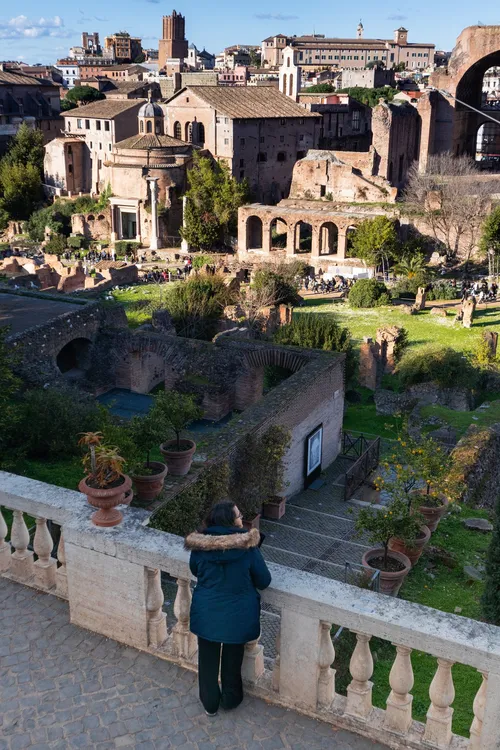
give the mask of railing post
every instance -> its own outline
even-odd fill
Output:
[[[164,596],[161,584],[161,572],[157,569],[147,568],[147,586],[146,605],[148,624],[148,645],[157,648],[163,644],[167,637],[167,632],[166,615],[163,611]]]
[[[56,583],[56,570],[57,564],[55,559],[51,557],[53,546],[53,541],[48,529],[46,519],[36,517],[36,530],[34,540],[34,550],[39,559],[34,563],[35,581],[40,587],[46,590],[52,589]]]
[[[67,578],[66,559],[64,541],[64,532],[62,528],[61,530],[57,552],[57,558],[60,565],[56,571],[56,593],[60,598],[68,599],[68,585]]]
[[[281,638],[281,626],[277,633],[276,640],[276,656],[273,669],[272,676],[272,687],[274,691],[279,692],[280,682],[280,660]]]
[[[327,708],[331,705],[335,696],[335,670],[331,668],[335,658],[335,650],[332,642],[331,633],[332,623],[321,621],[319,664],[318,693],[318,705]]]
[[[347,688],[347,702],[345,712],[358,718],[365,720],[370,714],[372,710],[372,689],[373,685],[370,679],[373,673],[373,660],[370,649],[369,642],[372,636],[365,634],[356,632],[356,645],[350,661],[350,672],[353,679]]]
[[[11,547],[10,543],[5,541],[8,531],[7,525],[0,509],[0,574],[7,571],[10,567],[11,561]]]
[[[480,742],[479,747],[483,750],[498,750],[499,745],[500,727],[500,702],[499,698],[500,692],[500,674],[490,672],[487,676],[483,672],[483,684],[487,683],[485,689],[486,694],[482,722],[482,727],[480,731]],[[475,705],[473,710],[476,711]]]
[[[439,747],[446,747],[450,744],[452,736],[452,720],[453,710],[451,706],[455,696],[455,692],[451,670],[454,662],[441,658],[437,658],[438,666],[429,689],[429,695],[431,702],[427,715],[427,720],[424,735],[425,740]]]
[[[390,672],[389,681],[391,688],[391,692],[387,700],[387,706],[385,716],[385,726],[392,731],[404,734],[409,730],[412,722],[412,705],[413,697],[410,693],[414,683],[414,678],[411,660],[411,648],[394,644],[396,648],[396,657]]]
[[[19,510],[13,510],[13,520],[11,532],[11,543],[15,550],[11,557],[11,566],[10,571],[13,577],[20,581],[26,581],[33,577],[34,553],[28,549],[29,539],[29,532],[25,522],[23,512]]]
[[[481,746],[481,737],[483,725],[483,721],[485,712],[486,701],[488,682],[488,673],[482,671],[482,683],[474,699],[473,706],[474,718],[470,730],[469,750],[480,750]]]
[[[172,631],[175,651],[178,656],[187,659],[191,659],[196,652],[196,641],[194,635],[190,632],[189,625],[191,598],[190,580],[178,578],[177,581],[178,588],[174,604],[174,613],[177,619],[177,622]]]
[[[256,683],[265,671],[264,660],[264,650],[262,644],[259,643],[259,639],[246,643],[242,670],[242,676],[244,680],[250,683]]]

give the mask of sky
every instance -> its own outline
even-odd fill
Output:
[[[471,4],[461,0],[422,0],[406,6],[402,1],[375,3],[370,0],[358,0],[355,7],[327,4],[322,0],[276,0],[270,5],[268,0],[255,0],[245,3],[228,0],[217,0],[209,4],[200,0],[180,0],[175,9],[186,16],[186,37],[196,45],[215,53],[232,44],[259,44],[266,37],[280,33],[290,35],[318,33],[338,37],[355,37],[358,21],[362,20],[367,38],[391,38],[394,29],[402,25],[409,29],[409,41],[434,43],[437,49],[451,50],[462,29],[470,25],[500,23],[499,5],[492,0],[484,0],[479,9],[480,17],[476,16]],[[81,31],[99,32],[102,40],[108,34],[123,30],[142,38],[144,47],[157,47],[161,29],[161,18],[172,11],[172,6],[158,0],[87,0],[81,3],[63,3],[59,0],[21,0],[19,5],[2,0],[0,4],[0,60],[20,60],[30,63],[50,63],[67,54],[69,47],[80,44]]]

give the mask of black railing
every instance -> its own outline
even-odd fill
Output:
[[[349,500],[355,492],[377,466],[379,462],[381,437],[376,438],[374,441],[368,441],[362,436],[365,443],[365,448],[353,465],[346,471],[345,476],[344,499],[345,501]]]
[[[366,439],[364,435],[358,435],[357,437],[347,432],[343,432],[342,447],[342,455],[346,457],[355,457],[359,458],[367,449],[370,442]]]

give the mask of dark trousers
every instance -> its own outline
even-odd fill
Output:
[[[243,700],[243,691],[241,673],[244,651],[244,644],[223,644],[198,638],[199,693],[201,702],[208,713],[217,713],[220,704],[225,709],[235,709]],[[221,676],[222,693],[219,687],[219,668]]]

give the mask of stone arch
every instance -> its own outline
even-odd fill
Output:
[[[184,128],[184,132],[185,136],[184,140],[187,142],[191,143],[192,141],[192,123],[188,121],[188,122],[185,123]]]
[[[87,217],[87,221],[93,221],[95,220],[95,216],[93,214],[89,214]]]
[[[204,124],[200,122],[199,124],[198,122],[198,145],[203,146],[204,146],[205,140],[205,129]]]
[[[497,125],[491,121],[481,122],[477,129],[476,138],[475,160],[487,164],[488,162],[497,163],[500,159],[500,123]]]
[[[56,355],[56,365],[62,375],[70,376],[85,372],[90,366],[90,350],[92,343],[90,339],[81,337],[70,340],[64,345]]]
[[[352,257],[352,243],[354,236],[356,233],[357,229],[355,225],[349,225],[346,230],[346,253],[347,257]]]
[[[150,120],[148,120],[146,124],[146,131],[147,133],[151,133],[153,132],[153,128],[152,121]]]
[[[180,122],[176,121],[174,124],[173,131],[173,137],[179,140],[182,140],[182,127]]]
[[[148,393],[159,384],[164,383],[166,389],[172,388],[182,375],[184,360],[180,355],[178,348],[163,340],[149,338],[145,336],[138,342],[132,342],[129,349],[124,352],[118,364],[116,374],[116,386],[139,393]]]
[[[263,245],[263,223],[259,216],[249,216],[246,223],[247,245],[247,249],[251,250],[254,249],[262,249]]]
[[[280,217],[275,217],[271,222],[269,226],[269,231],[270,239],[269,246],[271,251],[281,249],[286,249],[288,237],[288,226],[285,220]]]
[[[307,358],[290,349],[274,347],[263,347],[247,353],[244,360],[245,372],[235,382],[235,409],[244,410],[261,399],[263,395],[264,371],[266,366],[273,365],[289,371],[293,374],[299,371],[308,362]]]
[[[102,214],[100,214],[97,216],[97,220],[100,221],[104,221],[106,217]]]
[[[294,78],[293,73],[290,74],[289,83],[289,96],[293,96],[293,92]]]
[[[295,224],[294,231],[294,247],[293,249],[294,253],[310,253],[312,249],[312,242],[313,228],[310,223],[300,220]]]
[[[287,75],[286,72],[283,76],[283,84],[282,93],[286,94],[287,92]]]
[[[140,124],[140,133],[143,133],[144,131],[144,123],[141,119]]]
[[[325,222],[320,226],[319,233],[319,255],[336,255],[338,251],[339,230],[336,224],[332,222]]]

